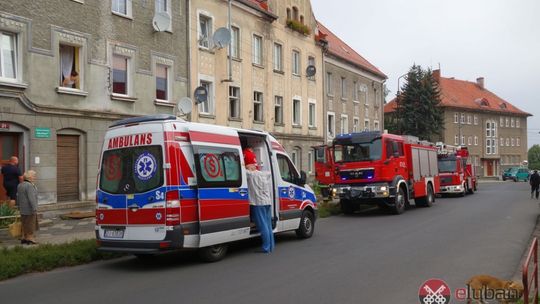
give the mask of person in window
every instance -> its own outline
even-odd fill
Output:
[[[540,175],[539,175],[537,170],[534,170],[533,174],[531,175],[529,180],[531,187],[531,199],[533,199],[533,195],[534,193],[537,200],[539,199],[540,178]]]
[[[36,171],[30,170],[24,173],[24,181],[17,186],[17,204],[20,210],[22,226],[22,235],[21,244],[31,245],[36,244],[35,237],[35,232],[39,230],[37,214],[38,200],[37,189],[34,183],[36,176]]]
[[[249,147],[243,150],[247,177],[248,189],[250,204],[250,213],[261,235],[262,241],[262,248],[256,252],[269,253],[273,251],[275,244],[272,228],[271,215],[271,207],[272,203],[271,186],[272,185],[270,172],[260,171],[259,172],[255,153]]]
[[[75,88],[77,88],[77,84],[79,80],[79,76],[77,71],[73,70],[72,71],[69,77],[64,77],[63,84],[64,87]]]
[[[16,203],[17,189],[18,184],[23,181],[23,176],[18,166],[19,161],[16,156],[11,156],[8,164],[2,166],[1,172],[3,176],[3,186],[6,191],[7,196],[9,200],[9,207],[14,208]]]

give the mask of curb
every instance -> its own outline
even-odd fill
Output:
[[[88,208],[90,207],[95,208],[96,204],[94,201],[80,201],[78,202],[73,202],[57,203],[41,205],[38,205],[38,212],[44,212],[61,210],[66,209],[84,208]]]

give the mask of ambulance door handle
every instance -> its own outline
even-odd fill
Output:
[[[240,189],[242,190],[239,190],[240,195],[243,196],[247,195],[248,193],[249,192],[245,189]]]

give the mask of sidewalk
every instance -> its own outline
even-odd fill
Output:
[[[65,220],[60,218],[60,215],[72,212],[81,212],[94,211],[93,203],[83,202],[51,206],[40,206],[38,212],[41,216],[40,220],[40,229],[36,235],[36,239],[39,244],[57,244],[70,242],[76,240],[92,239],[95,238],[95,218],[73,219]],[[19,240],[11,237],[6,229],[0,229],[0,248],[10,248],[17,245],[21,245]]]

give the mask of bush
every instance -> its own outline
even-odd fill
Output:
[[[104,253],[97,251],[96,241],[92,239],[88,240],[75,241],[71,243],[55,245],[46,244],[31,248],[25,248],[18,246],[10,249],[5,248],[0,251],[0,280],[4,280],[10,278],[27,273],[48,271],[59,267],[72,266],[88,263],[94,261],[116,258],[122,256],[121,254]]]
[[[15,214],[15,210],[10,208],[7,202],[0,202],[0,217],[10,216],[14,216]],[[7,227],[7,226],[15,221],[15,218],[10,218],[12,219],[0,219],[0,228]]]
[[[310,35],[311,31],[309,27],[306,25],[296,20],[289,19],[286,21],[287,27],[288,27],[295,31],[296,31],[304,35]]]

